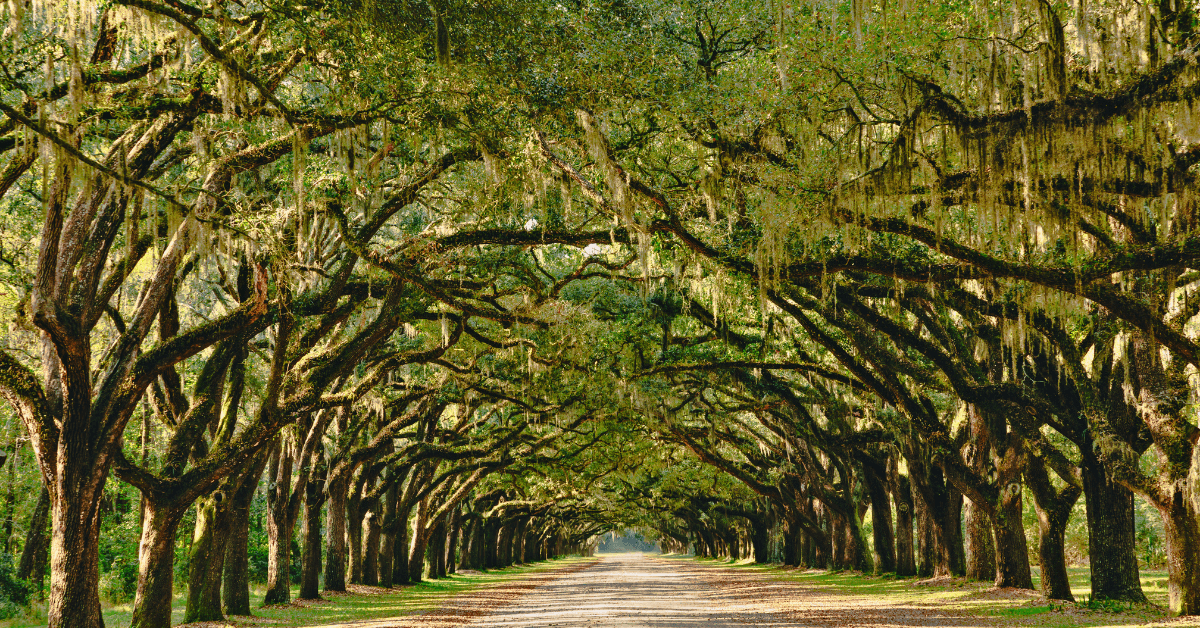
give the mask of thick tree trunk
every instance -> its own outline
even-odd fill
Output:
[[[462,528],[461,551],[457,566],[457,569],[477,569],[473,556],[475,549],[475,537],[478,518],[471,513],[467,513],[463,515]]]
[[[943,531],[941,543],[949,570],[951,576],[960,577],[965,575],[965,549],[962,528],[962,511],[964,499],[962,493],[950,483],[946,481],[946,502],[939,528]],[[1020,528],[1022,540],[1024,537],[1023,528]],[[1024,568],[1028,569],[1027,555]]]
[[[410,582],[418,583],[422,581],[424,577],[426,546],[428,541],[427,524],[427,519],[429,507],[428,498],[424,498],[417,506],[417,518],[412,535],[412,546],[408,562]]]
[[[379,583],[379,566],[381,525],[377,513],[371,509],[364,519],[364,524],[367,530],[362,548],[362,580],[363,584],[376,587]]]
[[[394,548],[396,535],[394,523],[398,505],[399,489],[398,482],[389,474],[388,479],[389,487],[385,494],[383,516],[378,522],[381,526],[380,535],[380,543],[378,563],[379,585],[389,589],[393,584],[393,568]]]
[[[755,564],[765,564],[770,562],[769,550],[768,550],[770,539],[770,528],[768,520],[765,517],[761,519],[751,521],[752,529],[752,544]]]
[[[995,585],[1000,588],[1012,588],[1033,589],[1032,578],[1028,558],[1028,547],[1022,519],[1023,513],[1021,485],[1016,483],[1005,484],[1001,492],[1001,501],[994,527],[997,571]]]
[[[493,518],[484,521],[482,525],[483,531],[483,542],[481,546],[482,554],[482,559],[481,563],[484,569],[488,569],[500,566],[499,565],[498,541],[500,532],[500,524]],[[558,555],[557,548],[556,555]]]
[[[444,518],[435,523],[428,534],[426,561],[429,566],[428,575],[430,579],[439,579],[445,576],[445,554],[446,542],[445,523]]]
[[[147,500],[139,549],[139,574],[130,627],[135,628],[171,628],[171,602],[173,595],[174,564],[176,533],[182,516],[182,512],[161,508],[156,508]]]
[[[220,589],[225,553],[225,544],[228,538],[227,519],[227,503],[224,495],[219,491],[212,497],[206,498],[197,503],[197,517],[189,564],[189,583],[184,622],[219,621],[225,619],[221,608]]]
[[[881,469],[878,473],[864,466],[863,473],[864,485],[870,497],[872,517],[872,530],[874,545],[874,561],[876,573],[890,573],[896,571],[896,553],[892,522],[891,504]]]
[[[501,525],[497,541],[497,553],[496,562],[498,567],[507,567],[511,565],[511,548],[512,527],[511,520]]]
[[[1023,441],[1014,433],[1010,432],[1001,436],[997,436],[1003,426],[992,431],[993,452],[1002,451],[1002,457],[996,458],[997,479],[1000,495],[993,520],[995,539],[996,561],[996,576],[995,585],[1000,588],[1032,589],[1033,585],[1028,556],[1028,549],[1023,520],[1023,490],[1022,473],[1027,467]]]
[[[365,512],[361,491],[364,487],[360,477],[348,485],[350,491],[346,498],[345,515],[345,533],[348,582],[354,584],[362,584],[362,551],[363,527]]]
[[[457,557],[459,546],[459,540],[462,533],[462,523],[463,517],[461,508],[456,507],[452,512],[448,541],[446,564],[446,570],[448,574],[452,574],[456,572],[458,563]]]
[[[346,515],[346,507],[348,479],[331,482],[327,492],[326,545],[325,577],[324,588],[327,591],[345,592],[346,588],[346,560],[347,556]]]
[[[1093,451],[1089,439],[1081,449],[1081,469],[1085,495],[1089,545],[1089,565],[1092,599],[1108,599],[1143,603],[1146,599],[1142,590],[1136,552],[1133,493],[1110,478]]]
[[[410,527],[409,518],[412,506],[411,504],[401,504],[394,526],[394,536],[392,577],[393,585],[401,585],[410,583],[409,558],[409,547]]]
[[[799,524],[796,517],[790,511],[784,524],[783,541],[783,562],[785,566],[795,567],[801,565],[800,552],[800,542]]]
[[[322,548],[321,511],[324,500],[322,486],[324,473],[320,473],[321,477],[313,476],[306,488],[306,498],[304,508],[304,533],[301,560],[301,583],[298,595],[299,599],[320,599],[319,590],[319,581],[322,559]]]
[[[514,564],[524,564],[525,544],[529,520],[528,518],[522,518],[517,521],[513,538],[513,554],[512,559]]]
[[[896,512],[896,572],[898,576],[912,576],[916,574],[916,567],[914,555],[913,518],[914,509],[911,489],[908,476],[901,476],[896,469],[893,473],[894,497]]]
[[[934,513],[919,491],[915,491],[914,496],[917,530],[917,576],[927,578],[937,575],[949,575],[948,564],[940,574],[939,571],[939,562],[942,552],[939,552]]]
[[[1182,481],[1171,487],[1170,506],[1162,511],[1167,550],[1168,582],[1168,610],[1173,615],[1200,615],[1200,515],[1190,490]]]
[[[968,501],[964,506],[965,514],[967,549],[967,561],[966,576],[972,580],[993,581],[997,578],[995,547],[991,521],[981,509],[973,503]]]
[[[831,562],[830,567],[835,570],[841,570],[849,568],[846,562],[846,548],[845,548],[847,537],[845,529],[846,525],[843,517],[838,513],[827,511],[829,526],[831,546]]]
[[[251,614],[248,569],[249,503],[245,504],[236,504],[229,514],[230,520],[222,580],[222,600],[225,613],[231,615],[247,616]]]
[[[1026,483],[1033,497],[1039,525],[1039,557],[1041,565],[1041,592],[1046,599],[1074,600],[1070,586],[1065,554],[1065,532],[1072,509],[1082,493],[1082,488],[1068,484],[1061,492],[1053,486],[1044,463],[1039,457],[1031,456],[1028,462],[1025,475]]]
[[[481,569],[484,565],[486,546],[486,523],[481,516],[476,516],[474,521],[471,546],[471,564],[473,569]]]
[[[59,480],[57,490],[51,492],[52,529],[50,553],[50,567],[51,577],[47,616],[49,628],[103,628],[98,588],[98,551],[100,524],[99,503],[107,470],[90,469],[83,463],[69,461],[60,465],[70,467]],[[102,476],[98,481],[91,479],[92,474]]]
[[[248,545],[250,514],[250,506],[259,475],[256,473],[243,479],[243,486],[233,498],[228,513],[227,537],[221,589],[224,610],[226,614],[246,616],[251,614],[248,569]],[[260,472],[261,467],[256,466]]]
[[[268,567],[268,575],[267,588],[264,596],[263,605],[287,604],[290,600],[291,570],[291,542],[294,531],[294,521],[285,515],[280,517],[274,509],[269,507],[267,513]]]

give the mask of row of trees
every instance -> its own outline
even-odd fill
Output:
[[[1086,499],[1094,597],[1142,600],[1133,540],[1133,494],[1159,508],[1167,537],[1171,611],[1194,615],[1200,607],[1200,511],[1194,404],[1196,275],[1193,9],[1180,3],[917,3],[806,2],[442,3],[215,4],[123,0],[113,3],[10,3],[0,57],[0,205],[12,226],[6,280],[15,324],[0,355],[0,391],[21,423],[45,484],[40,517],[49,519],[50,625],[100,626],[98,549],[105,491],[112,475],[142,495],[136,626],[167,626],[178,535],[189,521],[188,619],[246,610],[247,507],[261,486],[268,499],[269,602],[287,601],[292,540],[302,529],[301,596],[359,581],[391,584],[466,565],[494,565],[584,548],[590,535],[622,522],[649,526],[704,553],[764,555],[772,521],[784,522],[786,560],[902,573],[971,574],[1010,587],[1032,586],[1021,513],[1026,485],[1038,509],[1043,591],[1068,599],[1062,535],[1076,501]],[[698,462],[724,475],[679,482],[676,468]],[[862,536],[870,503],[874,556]]]

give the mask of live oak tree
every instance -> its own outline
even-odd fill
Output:
[[[332,3],[313,6],[126,1],[111,6],[6,4],[0,89],[0,204],[39,245],[13,265],[21,330],[0,354],[0,390],[21,418],[45,480],[52,521],[50,625],[99,626],[97,545],[103,489],[111,472],[144,495],[136,625],[167,625],[176,528],[195,509],[187,617],[212,620],[244,606],[244,510],[267,469],[270,602],[288,601],[291,538],[302,521],[302,598],[357,581],[391,584],[447,574],[457,565],[492,567],[589,547],[594,533],[626,524],[659,531],[666,547],[767,560],[777,530],[785,561],[933,575],[971,573],[1005,586],[1031,586],[1021,500],[1027,485],[1038,514],[1044,593],[1068,599],[1062,536],[1077,499],[1087,500],[1094,597],[1142,600],[1133,548],[1133,494],[1160,509],[1167,533],[1172,613],[1197,613],[1200,524],[1195,486],[1195,263],[1194,10],[1171,2],[1133,9],[1123,3],[659,3]]]

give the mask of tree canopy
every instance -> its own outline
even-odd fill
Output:
[[[1025,500],[1038,512],[1036,559],[1046,597],[1070,600],[1063,535],[1078,502],[1085,500],[1093,597],[1143,601],[1134,538],[1134,496],[1159,511],[1166,541],[1171,613],[1200,614],[1200,437],[1196,409],[1200,267],[1196,168],[1200,154],[1193,102],[1200,89],[1196,6],[1180,1],[865,2],[861,0],[507,2],[74,0],[12,0],[0,8],[0,277],[8,323],[0,357],[7,457],[39,470],[18,510],[9,487],[7,536],[24,524],[20,577],[48,580],[49,625],[99,627],[101,587],[115,570],[101,530],[123,525],[135,543],[134,626],[169,626],[172,588],[186,581],[188,621],[248,612],[252,556],[265,554],[268,603],[288,602],[293,579],[306,599],[358,583],[387,585],[593,548],[598,533],[638,526],[667,549],[911,575],[964,575],[1032,589]]]

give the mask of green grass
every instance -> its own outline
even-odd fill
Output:
[[[271,627],[307,626],[409,615],[434,609],[446,598],[526,575],[569,566],[592,559],[570,557],[502,569],[454,575],[445,579],[425,581],[419,584],[400,588],[381,594],[354,594],[331,596],[326,601],[305,606],[294,605],[260,608],[265,591],[261,586],[251,590],[253,618],[232,618],[230,624],[253,624],[258,621]],[[103,613],[106,628],[126,628],[131,621],[132,604],[106,605]],[[44,609],[39,616],[0,621],[0,628],[39,628],[45,626]],[[185,598],[183,594],[176,594],[172,604],[172,623],[177,624],[183,621]],[[296,598],[299,589],[293,587],[292,598]]]
[[[887,603],[991,619],[999,625],[1053,627],[1101,627],[1139,625],[1166,622],[1167,574],[1161,570],[1142,570],[1141,575],[1143,590],[1149,600],[1148,606],[1106,602],[1090,603],[1090,574],[1087,567],[1069,568],[1069,578],[1077,603],[1051,602],[1034,594],[996,592],[989,583],[968,581],[964,578],[923,581],[913,578],[897,578],[894,574],[864,575],[849,571],[803,570],[786,569],[779,565],[756,565],[744,560],[689,558],[700,563],[759,573],[772,578],[795,582],[804,587],[847,598],[847,606],[852,605],[852,598],[871,598],[874,603],[886,597]],[[1172,621],[1169,626],[1200,626],[1200,618]],[[1034,587],[1039,586],[1040,571],[1034,567]],[[683,559],[679,555],[667,558]]]

